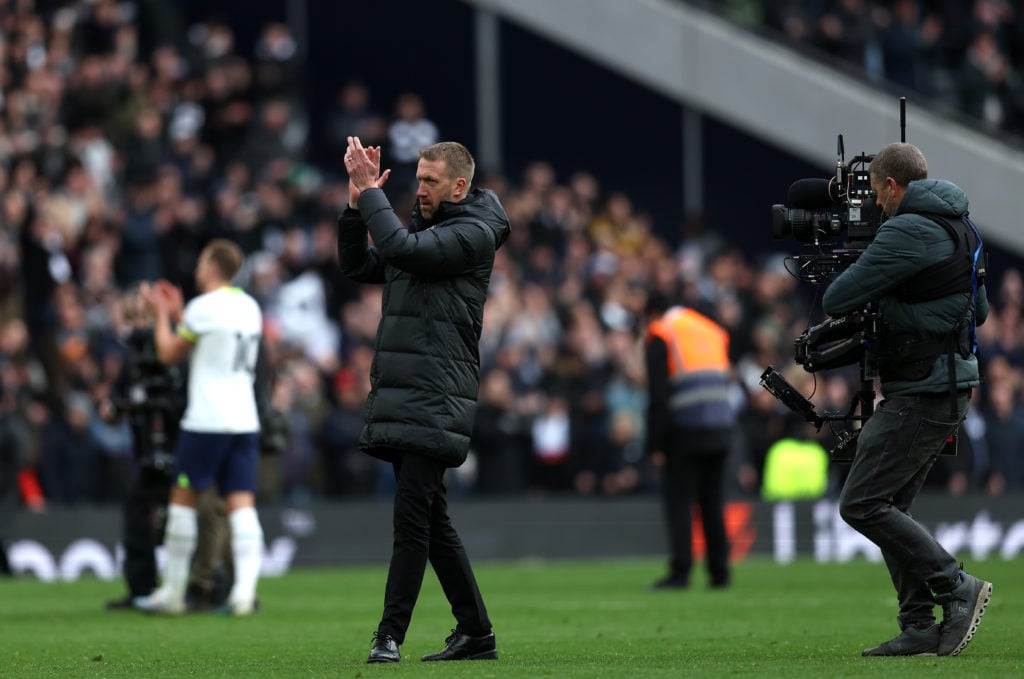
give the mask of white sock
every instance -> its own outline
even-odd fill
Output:
[[[229,603],[251,606],[255,598],[256,587],[261,567],[263,552],[263,532],[255,508],[243,507],[232,512],[229,517],[231,529],[231,541],[234,564],[234,583],[228,599]]]
[[[181,505],[169,504],[164,543],[166,559],[164,569],[162,589],[166,590],[174,602],[183,602],[190,571],[191,561],[197,542],[198,525],[196,509]]]

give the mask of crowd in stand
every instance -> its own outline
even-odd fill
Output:
[[[264,502],[369,496],[387,491],[392,473],[356,449],[380,304],[380,289],[347,282],[336,266],[336,217],[347,199],[347,178],[306,161],[311,132],[295,42],[285,24],[266,25],[251,54],[240,53],[230,27],[211,19],[171,32],[176,22],[146,13],[166,4],[95,0],[87,2],[0,2],[0,491],[32,507],[118,502],[133,472],[132,440],[126,422],[104,420],[97,405],[108,395],[126,357],[120,303],[131,284],[164,278],[194,294],[191,274],[199,249],[215,236],[234,239],[248,255],[241,283],[262,304],[270,365],[274,371],[273,406],[285,415],[291,438],[282,453],[264,459]],[[778,252],[752,258],[717,234],[688,227],[678,247],[670,246],[627,195],[608,191],[585,169],[564,176],[540,159],[515,178],[494,174],[477,179],[499,193],[512,221],[512,237],[497,255],[481,341],[482,383],[472,459],[450,479],[454,490],[483,494],[571,493],[606,496],[652,492],[657,479],[641,453],[646,395],[642,347],[644,305],[655,289],[714,317],[732,333],[732,355],[739,379],[734,400],[744,422],[738,430],[732,484],[734,492],[756,497],[768,450],[781,438],[831,440],[795,418],[757,384],[764,366],[776,365],[821,406],[845,411],[857,382],[856,367],[814,377],[792,363],[792,340],[808,325],[812,292],[792,278]],[[1024,417],[1022,394],[1024,284],[1018,271],[1004,271],[991,282],[992,316],[979,332],[987,379],[961,437],[961,456],[942,462],[934,481],[952,492],[1024,490]],[[402,215],[412,206],[416,150],[444,136],[415,93],[402,94],[389,111],[378,107],[367,84],[344,85],[321,133],[338,158],[349,133],[382,147],[393,173],[386,189]],[[815,3],[780,3],[791,9]]]
[[[836,64],[845,64],[872,81],[891,83],[903,95],[928,97],[934,107],[963,114],[991,131],[1000,130],[1024,137],[1024,12],[1018,3],[1001,0],[686,0],[752,27],[762,27],[792,43],[812,48],[817,56],[830,55]]]

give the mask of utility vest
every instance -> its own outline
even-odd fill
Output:
[[[729,337],[727,332],[714,322],[692,309],[674,307],[650,324],[647,338],[658,337],[664,341],[668,350],[668,368],[671,391],[669,407],[674,427],[687,429],[729,428],[735,424],[735,414],[729,397],[730,387],[730,365],[728,355]]]
[[[974,312],[979,288],[985,283],[987,258],[981,237],[973,223],[966,214],[954,221],[941,215],[922,214],[942,227],[951,238],[955,246],[954,253],[945,260],[933,264],[921,271],[894,292],[894,296],[902,302],[912,304],[933,300],[957,293],[969,293],[966,307],[959,321],[944,338],[924,340],[912,333],[899,335],[889,334],[883,325],[879,344],[884,348],[878,353],[877,362],[881,381],[898,380],[915,381],[924,379],[931,371],[937,359],[946,354],[951,406],[951,413],[956,414],[957,387],[955,365],[955,356],[966,358],[977,353]]]

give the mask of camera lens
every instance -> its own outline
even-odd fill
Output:
[[[787,237],[792,233],[788,222],[788,210],[784,205],[776,204],[771,206],[772,214],[772,230],[774,239],[782,239]]]

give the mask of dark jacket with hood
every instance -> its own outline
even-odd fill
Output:
[[[951,221],[958,221],[968,211],[968,199],[962,190],[947,180],[924,179],[911,182],[893,216],[882,224],[873,240],[860,257],[829,286],[823,298],[823,308],[830,316],[841,316],[864,307],[868,302],[879,300],[880,332],[879,351],[883,352],[895,338],[908,338],[912,341],[943,341],[962,319],[981,325],[984,321],[989,309],[984,285],[979,287],[975,298],[973,292],[958,292],[935,299],[910,303],[900,298],[899,291],[917,274],[933,264],[954,256],[955,245],[947,231],[926,214],[940,215]],[[882,373],[881,388],[885,397],[949,392],[950,388],[948,353],[920,365],[918,380],[898,376],[890,380]],[[956,386],[960,389],[979,386],[978,360],[969,348],[954,353],[954,370]],[[914,356],[907,356],[907,363],[914,363]]]
[[[339,219],[339,261],[341,270],[355,281],[384,284],[381,319],[376,337],[376,352],[371,371],[371,384],[359,446],[372,455],[391,460],[390,450],[409,451],[433,457],[452,467],[463,464],[468,453],[479,387],[479,344],[485,303],[496,250],[504,243],[510,232],[509,219],[493,191],[475,188],[460,203],[442,202],[431,219],[426,221],[416,207],[408,230],[401,223],[381,189],[369,189],[361,193],[357,211],[347,207]],[[375,245],[368,245],[368,232]]]

